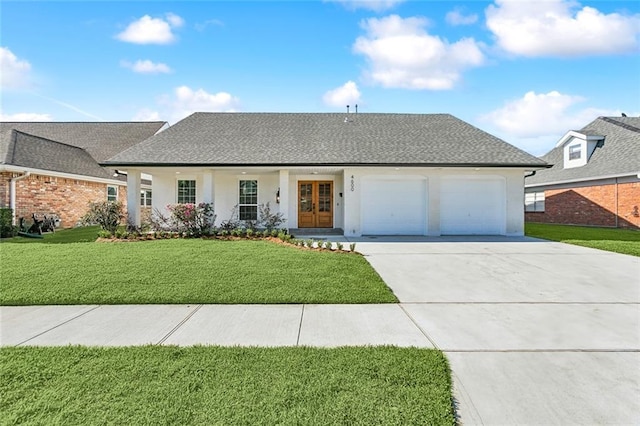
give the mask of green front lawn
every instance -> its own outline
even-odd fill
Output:
[[[100,227],[98,226],[92,226],[88,227],[83,227],[66,229],[62,229],[53,233],[44,233],[42,239],[25,237],[19,236],[1,240],[4,243],[21,243],[19,244],[30,243],[61,244],[76,242],[92,242],[97,240]]]
[[[397,299],[365,259],[359,255],[301,250],[267,241],[253,240],[229,241],[194,239],[170,239],[166,240],[115,243],[23,244],[1,243],[0,250],[2,265],[2,279],[0,285],[0,305],[81,304],[153,304],[220,303],[225,304],[266,303],[395,303]]]
[[[378,347],[323,349],[299,347],[292,348],[148,347],[111,348],[64,347],[54,348],[0,348],[0,409],[4,424],[176,424],[224,424],[385,425],[455,425],[449,367],[443,354],[436,350],[410,348]]]
[[[562,225],[549,224],[527,223],[525,226],[525,234],[528,236],[577,245],[636,256],[640,256],[640,231],[636,230],[609,228],[602,228]]]

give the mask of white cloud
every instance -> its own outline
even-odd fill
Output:
[[[148,109],[144,109],[140,110],[132,119],[134,121],[164,121],[161,117],[159,112]]]
[[[240,100],[227,92],[209,93],[202,88],[195,90],[185,85],[175,88],[172,94],[168,95],[162,95],[158,100],[158,111],[146,108],[141,110],[134,116],[134,120],[141,121],[149,121],[166,120],[172,123],[176,122],[195,112],[234,112],[238,110],[240,105]]]
[[[497,109],[482,117],[482,120],[492,123],[497,129],[517,137],[529,138],[561,133],[574,129],[578,129],[583,127],[598,116],[620,115],[619,111],[591,108],[585,108],[578,110],[570,109],[576,105],[586,100],[582,97],[564,94],[554,91],[538,94],[530,90],[522,98],[509,101],[501,108]]]
[[[323,100],[325,104],[334,107],[344,107],[347,105],[353,105],[360,101],[361,94],[358,89],[356,83],[352,81],[348,81],[343,85],[332,90],[327,91],[323,96]]]
[[[5,47],[0,47],[0,81],[2,89],[15,89],[26,88],[30,86],[30,77],[31,67],[30,63],[25,60],[20,59],[7,48]]]
[[[371,10],[377,12],[388,10],[405,1],[403,0],[324,0],[327,2],[336,2],[341,4],[347,8],[351,10],[360,9],[366,9]]]
[[[462,13],[464,12],[458,8],[456,8],[446,14],[445,18],[447,23],[451,25],[457,26],[462,25],[470,25],[476,23],[479,17],[475,14],[466,15]]]
[[[510,53],[531,57],[546,56],[575,56],[612,54],[638,51],[640,38],[640,15],[622,15],[617,13],[605,14],[592,7],[581,7],[577,2],[566,0],[527,1],[517,0],[496,0],[495,5],[490,5],[486,10],[487,26],[496,38],[498,46]]]
[[[451,89],[459,80],[464,69],[481,65],[484,61],[484,56],[480,49],[480,45],[472,38],[464,38],[452,44],[437,36],[430,35],[426,32],[427,20],[419,17],[401,18],[395,14],[381,19],[372,18],[362,22],[361,25],[367,34],[356,39],[353,48],[356,53],[364,55],[368,60],[371,69],[366,74],[373,82],[389,88],[425,89],[436,90]]]
[[[30,113],[25,113],[5,114],[0,111],[0,121],[9,122],[11,121],[16,122],[48,122],[53,120],[50,114]]]
[[[167,73],[171,73],[172,71],[170,67],[163,63],[155,63],[149,60],[139,60],[134,63],[131,63],[127,61],[121,61],[121,66],[132,70],[137,73],[150,74]]]
[[[217,19],[210,19],[200,23],[196,23],[194,28],[198,31],[203,31],[209,26],[223,27],[225,23]]]
[[[165,15],[167,20],[172,27],[178,28],[183,26],[184,24],[184,19],[177,15],[172,13],[168,13]]]
[[[122,41],[139,44],[169,44],[175,41],[176,38],[172,31],[172,29],[181,27],[184,23],[183,19],[177,15],[168,12],[166,19],[158,18],[152,18],[148,15],[145,15],[139,19],[133,22],[122,32],[115,37]]]
[[[580,104],[586,101],[584,97],[565,94],[554,91],[538,94],[530,90],[521,98],[506,102],[504,106],[480,117],[479,120],[491,126],[492,133],[511,143],[536,155],[541,155],[550,150],[560,137],[570,130],[580,129],[595,119],[600,116],[621,116],[621,111],[589,107],[578,108]]]

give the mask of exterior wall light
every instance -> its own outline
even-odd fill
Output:
[[[276,203],[279,204],[280,202],[280,189],[279,187],[276,193]]]

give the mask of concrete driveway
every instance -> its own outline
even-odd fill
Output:
[[[640,424],[640,258],[563,244],[527,238],[378,238],[358,238],[357,250],[363,253],[399,298],[403,309],[434,345],[446,352],[452,367],[458,415],[462,424]]]

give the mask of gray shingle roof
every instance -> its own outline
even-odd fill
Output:
[[[113,157],[103,164],[112,166],[143,165],[155,166],[170,165],[480,165],[545,167],[543,161],[479,129],[448,114],[382,114],[372,113],[348,115],[349,122],[345,122],[346,114],[330,113],[195,113],[162,132]]]
[[[6,129],[14,129],[18,131],[84,149],[98,162],[104,161],[130,147],[152,136],[167,123],[158,121],[159,122],[0,122],[0,130],[3,136]],[[8,143],[3,137],[0,144]],[[0,146],[0,156],[4,148]]]
[[[9,144],[1,144],[5,148],[2,153],[2,163],[31,168],[109,179],[113,179],[110,172],[98,164],[84,149],[20,132],[13,129],[6,130],[7,136],[3,130],[2,139],[8,138]]]
[[[605,137],[603,146],[596,148],[586,165],[579,167],[564,169],[563,148],[558,146],[542,157],[543,161],[553,164],[552,168],[538,171],[535,176],[525,179],[525,185],[557,183],[568,181],[589,180],[609,176],[633,175],[640,172],[640,117],[600,117],[576,132],[588,135],[600,135]]]

